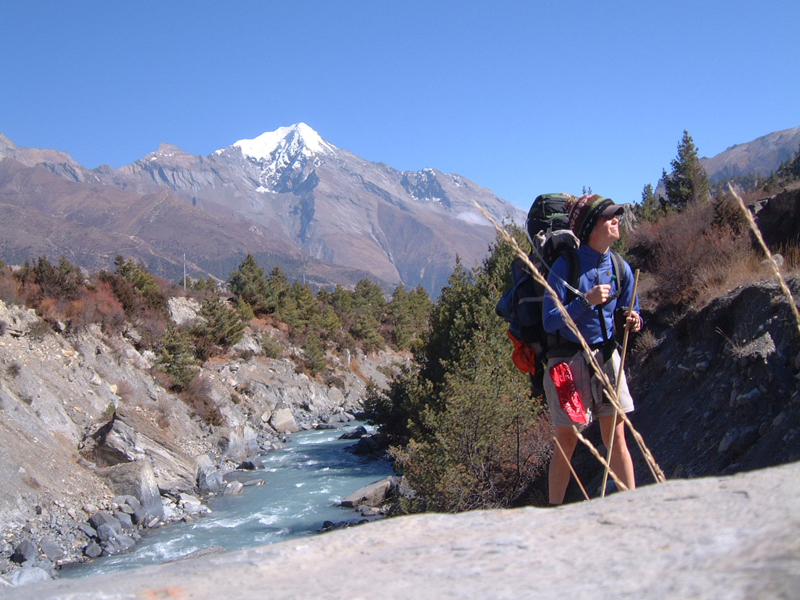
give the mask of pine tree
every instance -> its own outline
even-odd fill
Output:
[[[287,276],[279,266],[275,266],[270,273],[266,286],[266,306],[270,313],[280,313],[285,312],[289,309],[285,304],[285,300],[291,286]]]
[[[238,299],[247,303],[256,312],[264,312],[268,310],[267,300],[268,294],[267,281],[263,269],[258,264],[252,254],[248,254],[237,269],[230,274],[227,284],[230,290]]]
[[[368,279],[362,279],[357,284],[354,293],[354,305],[357,310],[368,313],[378,321],[381,321],[386,307],[386,299],[382,289],[375,283]]]
[[[387,307],[388,318],[393,330],[393,336],[395,344],[399,349],[407,349],[410,345],[412,337],[414,332],[410,298],[403,285],[401,283],[394,291],[392,298]]]
[[[219,297],[212,297],[204,301],[199,312],[200,322],[193,328],[193,333],[199,337],[207,340],[209,344],[228,348],[239,342],[243,336],[245,324],[239,313],[231,308]]]
[[[141,263],[137,263],[130,259],[125,259],[120,254],[115,258],[116,273],[129,283],[135,288],[146,305],[155,310],[163,312],[167,312],[167,301],[154,275]]]
[[[672,172],[668,175],[664,169],[662,176],[666,189],[668,207],[681,211],[686,208],[689,204],[706,201],[709,197],[710,185],[707,174],[699,159],[697,149],[688,131],[684,130],[682,139],[678,147],[678,155],[671,163]]]
[[[174,383],[174,387],[179,390],[183,390],[190,384],[197,374],[196,363],[190,339],[186,331],[174,325],[170,325],[162,337],[160,344],[161,348],[156,363],[156,368],[170,375]]]
[[[776,180],[784,185],[796,181],[800,178],[800,148],[798,148],[793,158],[792,159],[788,159],[782,163],[776,173]]]
[[[342,323],[332,306],[329,304],[324,304],[315,325],[321,338],[328,340],[332,340],[342,333]]]
[[[295,309],[295,322],[293,325],[302,332],[306,331],[314,327],[319,322],[320,312],[318,301],[308,285],[295,281],[291,286],[288,293],[294,303]]]
[[[317,335],[312,333],[307,338],[303,346],[304,365],[309,371],[312,376],[316,376],[320,372],[327,366],[323,344]]]
[[[656,197],[652,184],[648,184],[643,187],[641,203],[634,208],[635,214],[638,219],[650,222],[655,222],[667,214],[668,210],[664,199]]]
[[[343,328],[348,329],[355,323],[354,301],[354,293],[345,289],[338,283],[331,295],[331,303],[338,316],[342,322]]]
[[[409,302],[415,331],[421,333],[427,328],[433,304],[425,288],[421,284],[409,292]]]
[[[510,358],[511,348],[506,335],[507,326],[495,313],[494,307],[506,285],[510,263],[514,255],[510,247],[498,240],[480,268],[469,271],[458,261],[431,314],[431,323],[414,354],[414,366],[395,380],[387,394],[372,393],[368,407],[388,422],[387,430],[399,439],[408,438],[406,445],[392,449],[402,471],[429,509],[450,511],[506,506],[513,502],[543,466],[546,458],[545,429],[539,425],[538,411],[531,398],[528,378],[516,370]]]

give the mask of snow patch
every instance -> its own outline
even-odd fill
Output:
[[[253,139],[244,139],[236,142],[232,145],[241,149],[243,155],[258,160],[268,160],[278,149],[283,151],[291,149],[298,150],[309,157],[315,154],[326,154],[335,153],[336,147],[323,140],[317,132],[303,122],[289,127],[282,127],[272,132],[266,132]]]

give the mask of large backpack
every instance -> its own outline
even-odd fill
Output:
[[[526,222],[526,231],[533,250],[528,257],[543,276],[547,277],[550,267],[560,255],[564,255],[570,260],[578,261],[575,253],[569,251],[578,249],[579,242],[570,229],[568,223],[568,206],[575,198],[567,194],[542,194],[535,199],[528,214]],[[519,342],[531,345],[537,357],[543,357],[546,349],[546,336],[542,321],[542,303],[544,296],[544,286],[535,280],[522,258],[518,257],[511,262],[512,285],[502,296],[496,307],[496,312],[509,323],[509,333]],[[577,270],[577,266],[570,265],[570,273]]]
[[[535,389],[540,386],[548,350],[548,335],[543,326],[542,308],[545,291],[544,286],[535,280],[522,258],[517,257],[511,263],[512,285],[505,292],[496,306],[496,313],[509,323],[509,334],[515,346],[514,363],[524,372],[530,372]],[[528,258],[546,279],[551,267],[559,257],[563,256],[568,264],[568,276],[565,282],[568,293],[566,303],[570,302],[578,293],[580,274],[577,252],[580,243],[568,226],[568,206],[575,198],[567,194],[542,194],[534,200],[526,221],[526,231],[533,250]],[[612,262],[621,288],[624,275],[621,257],[612,251]]]

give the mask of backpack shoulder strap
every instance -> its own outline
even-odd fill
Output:
[[[625,279],[627,275],[627,271],[625,268],[624,260],[620,254],[615,251],[611,250],[611,259],[614,272],[617,277],[618,289],[622,290],[626,283]]]
[[[571,287],[575,289],[579,289],[580,277],[580,270],[579,259],[577,249],[572,248],[565,251],[563,255],[567,263],[568,282]],[[577,295],[567,287],[566,294],[565,305],[569,304]]]

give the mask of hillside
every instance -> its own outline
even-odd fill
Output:
[[[715,156],[710,158],[702,158],[701,162],[712,182],[722,179],[751,174],[766,176],[775,171],[781,163],[794,157],[795,153],[800,146],[800,126],[794,128],[771,133],[760,137],[749,142],[736,144]]]
[[[139,345],[142,332],[130,324],[114,334],[96,324],[57,334],[31,310],[0,302],[0,455],[0,479],[0,525],[5,533],[0,549],[0,571],[9,572],[13,553],[22,543],[33,544],[36,565],[48,571],[65,562],[122,551],[115,543],[133,544],[141,531],[184,516],[179,497],[219,493],[227,489],[221,476],[247,460],[276,448],[293,432],[318,426],[342,426],[360,409],[369,379],[381,385],[402,356],[386,350],[369,356],[357,350],[329,356],[324,378],[313,379],[299,366],[302,350],[293,347],[279,329],[263,321],[253,321],[238,346],[198,368],[193,385],[179,395],[156,368],[160,354]],[[142,505],[122,539],[98,539],[94,526],[86,526],[98,513],[118,514],[131,494]],[[184,323],[198,320],[199,302],[175,297],[169,302],[174,318]],[[264,335],[280,342],[283,351],[274,359],[265,355]],[[162,498],[177,511],[170,517],[162,508]]]

